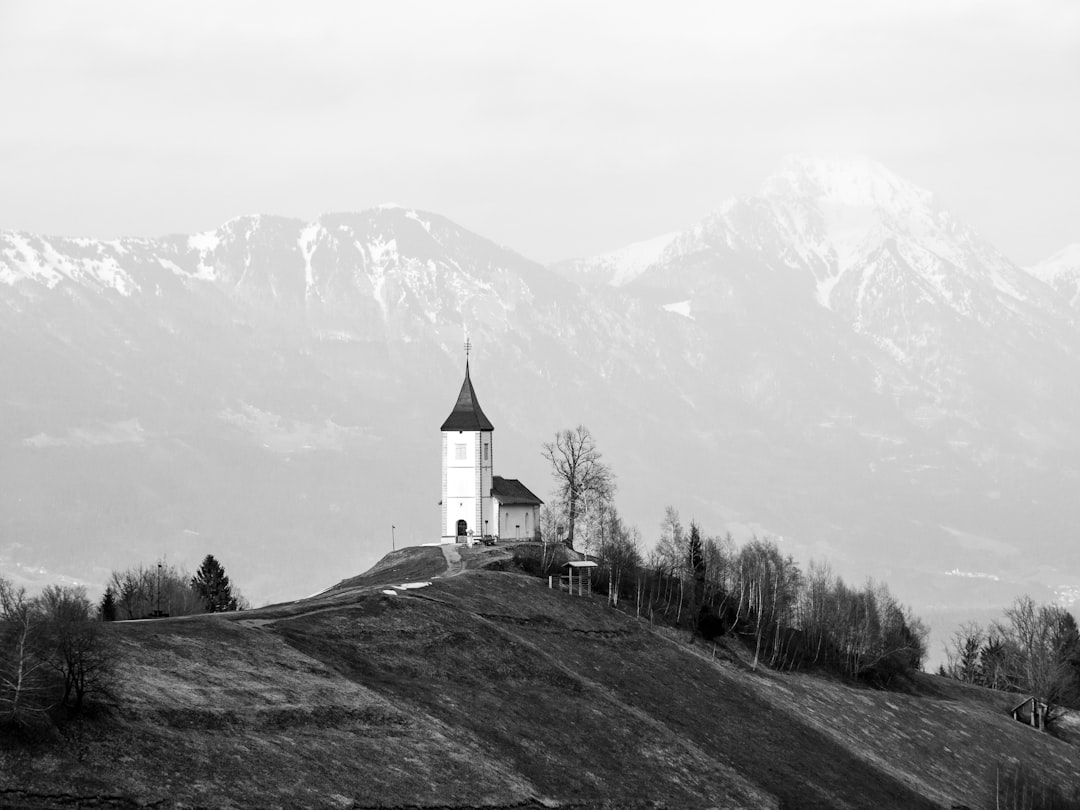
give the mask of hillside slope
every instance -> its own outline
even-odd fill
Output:
[[[873,691],[807,675],[748,671],[736,655],[703,646],[607,607],[602,601],[569,597],[521,574],[471,568],[450,577],[440,548],[400,550],[361,584],[344,583],[314,598],[237,614],[109,625],[122,671],[117,706],[98,722],[69,727],[68,738],[31,751],[0,747],[0,804],[41,807],[97,802],[99,806],[218,807],[507,807],[511,806],[909,808],[980,804],[992,763],[1012,759],[1034,764],[1056,781],[1080,783],[1080,759],[1075,748],[1008,719],[1009,696],[924,677],[918,695]],[[429,578],[429,587],[402,590],[398,573]]]

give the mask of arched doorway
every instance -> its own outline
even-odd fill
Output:
[[[458,519],[456,526],[456,533],[459,538],[467,536],[467,522],[463,519]]]

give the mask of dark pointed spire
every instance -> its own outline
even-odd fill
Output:
[[[470,378],[468,358],[466,364],[465,377],[455,405],[450,415],[441,427],[441,431],[493,431],[493,425],[483,412],[480,406]]]

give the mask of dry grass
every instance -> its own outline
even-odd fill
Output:
[[[29,750],[0,746],[0,806],[48,807],[99,799],[102,806],[223,807],[417,807],[602,806],[864,808],[981,807],[993,764],[1018,759],[1061,783],[1080,780],[1080,755],[1075,747],[1014,723],[1004,713],[1010,697],[925,676],[907,693],[874,691],[815,676],[748,672],[734,647],[721,654],[594,602],[548,590],[545,582],[516,574],[480,570],[506,550],[476,548],[465,553],[466,574],[439,580],[446,562],[439,548],[398,551],[373,570],[317,597],[230,616],[109,625],[120,651],[123,677],[116,706],[105,717],[67,727],[64,738]],[[431,578],[432,586],[393,597],[382,595],[382,585]]]

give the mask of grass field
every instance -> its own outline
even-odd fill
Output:
[[[566,596],[536,578],[481,567],[507,562],[504,549],[467,550],[462,575],[442,578],[447,562],[438,547],[396,551],[372,570],[310,599],[235,614],[108,625],[120,661],[116,702],[101,717],[67,726],[63,736],[31,748],[0,746],[0,806],[203,807],[698,807],[881,808],[982,807],[995,762],[1027,762],[1060,784],[1080,783],[1080,749],[1009,720],[1010,696],[923,675],[904,693],[871,690],[820,676],[748,670],[740,646],[691,644],[686,634],[654,626],[592,600]],[[431,586],[386,596],[385,587],[421,579]]]

